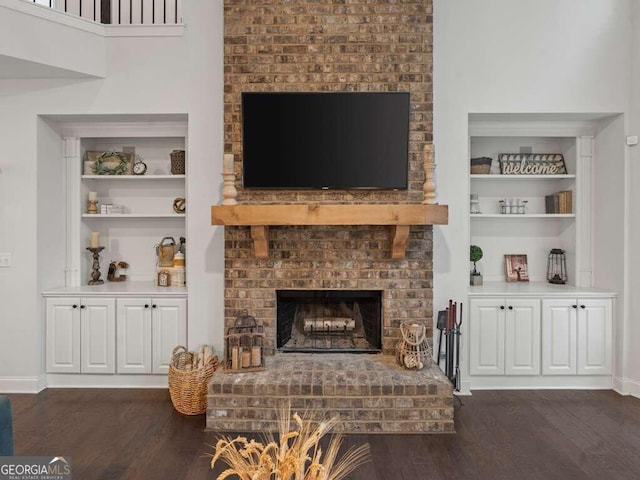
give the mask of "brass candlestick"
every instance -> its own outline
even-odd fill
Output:
[[[87,250],[91,251],[93,256],[92,272],[91,275],[92,280],[87,283],[90,285],[99,285],[105,282],[99,277],[101,276],[100,269],[100,264],[99,262],[100,252],[106,247],[100,246],[98,247],[87,247]]]

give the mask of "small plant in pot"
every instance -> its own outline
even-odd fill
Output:
[[[481,274],[477,269],[476,263],[483,258],[483,252],[480,247],[475,245],[470,245],[470,261],[473,262],[473,269],[470,273],[470,285],[474,286],[478,286],[483,284],[483,279]]]

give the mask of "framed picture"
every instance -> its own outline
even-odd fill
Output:
[[[505,256],[505,262],[506,282],[529,282],[527,256],[526,254],[509,254]]]

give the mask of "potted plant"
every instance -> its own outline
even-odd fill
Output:
[[[483,251],[479,246],[475,245],[470,245],[470,261],[473,262],[473,269],[470,273],[470,285],[474,286],[478,286],[483,284],[482,276],[477,269],[476,263],[483,258]]]

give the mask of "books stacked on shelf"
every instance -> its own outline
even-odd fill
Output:
[[[561,191],[554,194],[545,196],[545,205],[547,214],[572,214],[572,193],[571,189],[566,191]]]

